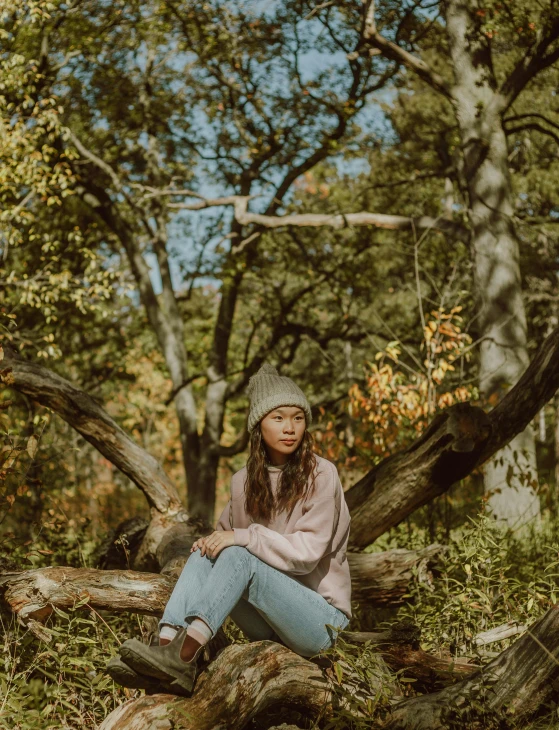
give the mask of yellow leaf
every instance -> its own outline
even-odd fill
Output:
[[[36,453],[38,448],[38,440],[36,436],[32,435],[28,440],[26,449],[28,454],[31,459],[34,459]]]

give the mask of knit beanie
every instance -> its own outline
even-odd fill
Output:
[[[264,364],[255,375],[250,378],[246,391],[250,401],[248,424],[248,429],[250,433],[263,417],[272,410],[281,406],[298,406],[305,412],[307,426],[312,422],[311,409],[309,403],[301,389],[288,377],[279,375],[275,367],[269,364]]]

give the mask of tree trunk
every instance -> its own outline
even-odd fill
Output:
[[[421,550],[413,550],[397,549],[375,553],[348,553],[348,559],[352,583],[352,601],[368,607],[376,607],[398,604],[408,590],[414,573],[422,580],[430,580],[429,566],[433,559],[446,548],[441,545],[432,545]]]
[[[512,186],[508,169],[508,148],[501,115],[502,109],[493,72],[489,43],[474,21],[477,2],[470,7],[456,0],[451,0],[447,5],[446,19],[455,76],[452,94],[463,147],[465,173],[469,198],[469,214],[472,231],[475,289],[478,300],[478,330],[481,338],[479,376],[481,395],[489,403],[494,404],[517,382],[528,365],[526,316],[523,302],[519,260],[519,245],[513,222]],[[511,527],[516,528],[539,516],[539,500],[534,490],[537,480],[534,436],[530,424],[484,466],[485,491],[489,496],[489,505],[495,516]]]
[[[200,441],[201,447],[198,468],[196,492],[189,501],[189,508],[191,503],[195,506],[198,514],[203,515],[213,526],[215,519],[216,483],[220,457],[219,447],[223,430],[227,385],[227,381],[224,377],[208,383],[206,390],[205,423]],[[213,372],[212,367],[209,372]]]
[[[134,442],[92,397],[55,373],[40,365],[23,360],[5,344],[3,365],[9,373],[2,378],[7,384],[34,400],[51,409],[61,417],[138,486],[146,497],[153,513],[171,516],[185,515],[180,498],[174,485],[155,458]]]
[[[460,728],[471,727],[489,728],[503,726],[503,718],[509,716],[515,727],[524,727],[528,718],[551,701],[556,701],[558,693],[557,686],[559,679],[559,607],[553,607],[538,621],[530,627],[526,634],[482,669],[460,682],[436,693],[407,700],[394,709],[392,720],[387,727],[391,730],[434,730],[452,727]]]

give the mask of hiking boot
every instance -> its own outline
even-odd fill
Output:
[[[191,695],[198,672],[198,658],[204,647],[200,647],[191,661],[187,662],[180,657],[180,653],[186,634],[186,629],[179,630],[171,642],[163,646],[147,646],[136,639],[129,639],[120,646],[120,656],[125,663],[139,674],[163,681],[168,687],[168,691],[185,696]]]
[[[141,675],[124,662],[119,656],[113,656],[107,665],[105,671],[119,685],[127,688],[136,689],[143,689],[147,691],[165,691],[161,688],[161,683],[152,677]]]

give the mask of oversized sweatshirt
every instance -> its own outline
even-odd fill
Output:
[[[330,603],[350,617],[351,613],[351,585],[349,568],[346,555],[350,526],[350,516],[337,470],[334,464],[316,455],[317,466],[314,491],[312,495],[298,502],[290,514],[284,511],[274,515],[271,520],[253,520],[245,511],[245,484],[247,473],[246,466],[233,475],[231,483],[231,498],[220,517],[216,530],[234,530],[235,545],[246,547],[251,553],[273,567],[286,573],[321,595]],[[272,491],[276,491],[281,468],[269,467]]]

